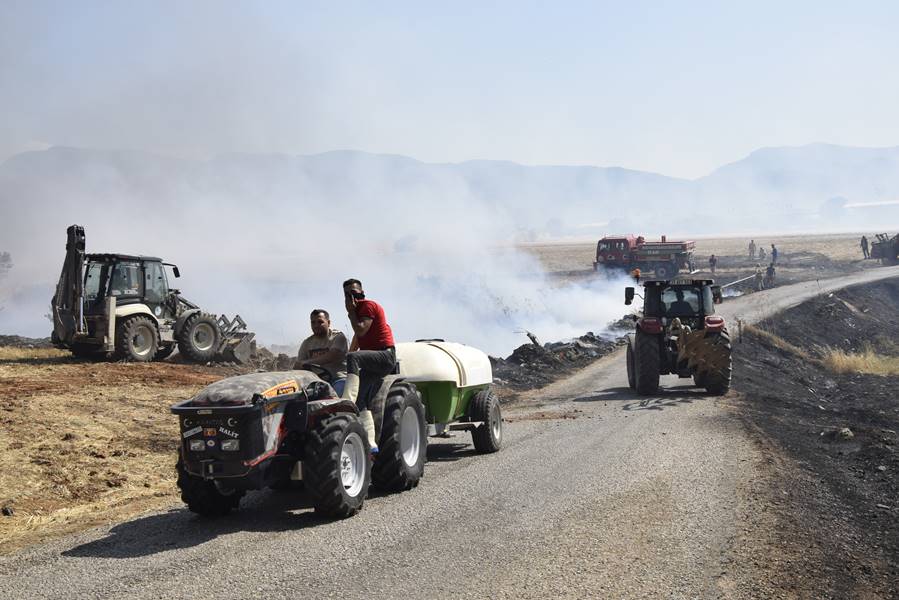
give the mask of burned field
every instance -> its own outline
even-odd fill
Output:
[[[899,376],[899,280],[895,279],[825,295],[747,329],[734,347],[734,386],[741,394],[741,408],[751,432],[771,455],[775,476],[765,510],[774,511],[781,562],[789,591],[803,595],[842,597],[871,593],[880,597],[899,594]]]

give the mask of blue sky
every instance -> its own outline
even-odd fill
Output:
[[[108,148],[132,148],[201,158],[224,152],[280,152],[306,154],[346,148],[405,155],[436,162],[487,158],[534,164],[615,165],[689,178],[699,177],[760,147],[826,142],[862,146],[899,146],[899,35],[899,4],[887,2],[629,2],[456,2],[444,4],[416,2],[41,2],[0,0],[0,159],[22,150],[54,144]]]

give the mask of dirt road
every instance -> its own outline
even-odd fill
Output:
[[[763,471],[765,458],[749,440],[734,413],[732,398],[711,398],[673,378],[662,378],[667,386],[655,398],[636,398],[627,387],[621,351],[568,378],[529,395],[522,407],[507,412],[505,449],[496,455],[474,456],[467,435],[431,444],[425,480],[412,492],[371,498],[359,516],[339,523],[316,520],[299,494],[265,492],[252,495],[241,513],[215,522],[199,519],[179,507],[107,528],[97,529],[0,560],[0,597],[101,598],[289,597],[294,598],[431,598],[440,596],[484,598],[607,597],[766,597],[776,593],[776,551],[764,553],[770,565],[746,558],[746,545],[765,546],[765,525],[754,517],[752,489]],[[739,298],[723,306],[726,316],[754,320],[830,289],[899,275],[899,267],[870,270],[835,281],[805,283]]]

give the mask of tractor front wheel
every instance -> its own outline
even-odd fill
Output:
[[[303,467],[304,486],[310,494],[315,511],[324,516],[334,518],[346,518],[354,515],[361,510],[370,485],[371,471],[366,430],[355,414],[342,414],[323,419],[316,428],[309,433],[305,448]]]
[[[155,323],[150,317],[143,315],[134,315],[124,319],[116,326],[116,338],[115,342],[116,356],[119,360],[142,362],[152,361],[158,350],[158,336]]]
[[[659,342],[661,336],[644,333],[638,329],[635,339],[635,388],[638,394],[643,395],[655,394],[658,390],[659,384],[661,363]]]
[[[205,363],[211,361],[217,353],[221,343],[222,334],[216,318],[206,313],[195,313],[186,319],[180,331],[178,338],[178,348],[181,354],[191,362]]]
[[[372,471],[372,478],[374,485],[381,489],[391,491],[403,491],[416,487],[423,475],[427,449],[427,425],[424,406],[419,392],[412,384],[401,382],[393,385],[387,395],[377,454]]]
[[[217,517],[226,515],[238,507],[245,491],[232,489],[220,485],[213,481],[208,481],[190,474],[179,460],[176,468],[178,473],[177,485],[181,492],[182,501],[188,505],[190,511],[208,517]]]

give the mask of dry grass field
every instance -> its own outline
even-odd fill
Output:
[[[0,554],[48,537],[100,523],[111,522],[172,503],[177,499],[174,477],[178,438],[177,421],[168,411],[169,406],[189,396],[226,373],[220,369],[165,363],[148,364],[76,361],[66,352],[52,349],[0,348],[0,395],[4,400],[0,414],[0,505],[14,514],[0,517]]]

